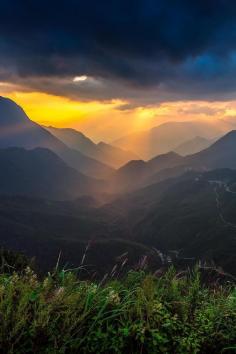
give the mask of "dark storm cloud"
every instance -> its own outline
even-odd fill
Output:
[[[0,80],[13,80],[26,86],[52,93],[60,94],[75,98],[94,99],[126,98],[132,101],[143,98],[145,102],[157,100],[183,98],[209,98],[233,96],[236,88],[235,74],[236,70],[236,2],[231,0],[178,0],[123,0],[49,1],[0,0]],[[72,77],[87,74],[93,81],[80,84],[73,84]]]

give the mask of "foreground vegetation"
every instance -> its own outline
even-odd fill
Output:
[[[0,275],[0,353],[136,353],[233,353],[236,349],[235,335],[236,321],[236,290],[231,286],[204,286],[201,281],[200,271],[196,270],[191,273],[177,273],[172,269],[162,276],[147,275],[143,271],[135,272],[131,270],[123,280],[104,280],[99,283],[78,280],[78,275],[73,272],[57,271],[40,280],[36,276],[28,266],[26,270],[16,273]]]

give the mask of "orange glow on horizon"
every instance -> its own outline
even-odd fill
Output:
[[[69,125],[78,123],[83,120],[87,117],[94,114],[99,114],[101,111],[108,110],[114,107],[121,102],[112,101],[111,103],[105,105],[96,101],[92,102],[84,102],[74,101],[69,99],[65,97],[56,96],[44,93],[36,92],[24,93],[26,92],[13,92],[7,96],[22,106],[31,119],[41,124],[49,124],[54,125],[58,127],[64,127],[69,124]]]
[[[60,127],[71,127],[81,131],[96,141],[104,140],[110,142],[123,136],[137,131],[146,130],[168,121],[186,121],[200,119],[213,121],[215,119],[234,119],[236,116],[236,101],[222,102],[193,101],[173,102],[165,102],[159,105],[155,105],[124,110],[120,109],[121,105],[129,103],[119,100],[112,100],[108,102],[96,101],[78,101],[63,97],[40,92],[28,92],[17,90],[6,90],[5,84],[0,87],[0,94],[10,98],[23,107],[30,118],[42,125]]]

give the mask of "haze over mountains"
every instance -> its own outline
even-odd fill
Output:
[[[182,143],[178,146],[176,147],[174,151],[179,154],[183,156],[190,155],[198,152],[207,148],[215,142],[216,138],[214,139],[208,139],[198,136],[197,136],[194,138],[189,140]]]
[[[97,193],[98,187],[102,188],[102,183],[90,177],[83,175],[76,170],[68,166],[65,162],[49,149],[41,148],[36,148],[32,150],[26,150],[22,148],[10,148],[6,149],[0,149],[0,194],[7,195],[19,195],[37,197],[59,200],[73,199],[81,195]]]
[[[208,139],[213,139],[222,135],[232,129],[232,123],[228,123],[220,120],[211,122],[203,121],[181,122],[170,122],[162,124],[150,130],[130,135],[114,141],[114,145],[124,149],[128,149],[137,153],[142,159],[149,159],[157,155],[166,153],[170,151],[174,151],[182,144],[191,139],[191,140],[199,136]]]
[[[150,177],[159,172],[168,168],[172,168],[179,165],[183,159],[183,157],[174,152],[170,152],[165,154],[160,155],[146,162],[142,160],[131,161],[126,164],[116,171],[110,179],[112,185],[112,189],[121,191],[137,189],[145,185]]]
[[[217,168],[236,168],[236,156],[235,152],[236,144],[236,130],[233,130],[218,140],[207,148],[197,153],[183,157],[173,152],[168,152],[170,153],[160,155],[146,162],[142,160],[130,162],[115,172],[111,178],[112,184],[120,185],[121,191],[137,189],[156,182],[159,182],[167,178],[170,178],[178,176],[189,170],[201,171],[205,171]],[[136,175],[138,178],[134,179]]]
[[[90,176],[95,176],[99,178],[107,176],[114,170],[112,168],[98,161],[87,156],[76,150],[71,149],[45,129],[38,124],[30,120],[25,113],[22,108],[17,105],[12,101],[6,98],[0,97],[0,148],[17,147],[22,147],[28,149],[39,147],[50,149],[60,156],[67,164]]]
[[[79,151],[83,153],[87,156],[89,156],[97,160],[107,164],[112,167],[117,168],[123,165],[129,161],[139,159],[137,155],[129,151],[124,150],[103,142],[96,144],[82,133],[70,128],[63,128],[45,127],[47,130],[71,148]]]
[[[49,269],[61,250],[65,262],[78,266],[87,243],[91,243],[88,257],[90,262],[101,274],[114,266],[120,255],[128,253],[129,265],[135,265],[141,256],[145,255],[152,260],[154,256],[156,266],[164,265],[162,257],[170,257],[171,262],[186,263],[189,258],[202,261],[213,262],[232,273],[236,265],[235,249],[236,209],[235,187],[236,183],[236,131],[232,130],[202,150],[191,155],[187,153],[182,156],[171,150],[147,160],[133,159],[138,157],[141,147],[133,153],[117,148],[105,143],[96,144],[78,131],[64,129],[44,128],[30,120],[21,108],[12,101],[0,98],[0,240],[3,247],[25,252],[28,256],[35,256],[45,271]],[[173,142],[169,129],[172,123],[166,125],[155,128],[147,155],[152,151],[166,148],[182,140],[188,142],[183,149],[189,144],[189,150],[193,149],[193,141],[208,145],[209,139],[195,138],[209,126],[200,123],[173,123],[176,128],[176,137],[172,134]],[[214,126],[213,130],[205,133],[209,136],[222,135],[222,130]],[[157,140],[161,130],[167,139]],[[131,158],[128,162],[116,169],[114,167]],[[107,164],[114,157],[112,168]],[[154,248],[165,256],[160,257]]]

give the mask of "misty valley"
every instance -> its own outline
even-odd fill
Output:
[[[212,267],[235,277],[236,260],[236,131],[230,126],[214,123],[214,129],[209,130],[206,122],[170,122],[139,134],[136,138],[131,136],[110,144],[103,142],[97,144],[83,134],[75,130],[41,126],[31,120],[19,106],[9,99],[0,97],[0,225],[1,245],[3,249],[19,252],[34,260],[37,268],[40,272],[47,272],[56,265],[59,255],[61,267],[78,268],[83,260],[83,277],[92,276],[101,278],[115,267],[119,268],[120,275],[130,268],[137,269],[142,266],[153,271],[174,265],[182,270],[200,263],[204,267]]]

